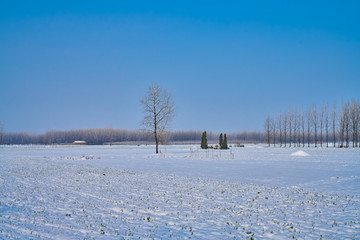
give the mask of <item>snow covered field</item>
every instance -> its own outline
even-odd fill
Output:
[[[360,149],[306,148],[268,148],[256,145],[226,151],[210,150],[200,150],[195,146],[167,146],[161,148],[162,154],[155,155],[153,146],[0,146],[0,239],[186,239],[360,239]]]

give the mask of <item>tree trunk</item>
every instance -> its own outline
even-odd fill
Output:
[[[155,98],[154,101],[154,134],[156,146],[156,154],[158,154],[158,144],[159,142],[157,128],[157,122],[156,109]]]
[[[156,154],[158,154],[158,141],[157,137],[155,141],[156,143]]]
[[[158,154],[158,145],[159,141],[157,131],[157,127],[155,123],[154,131],[154,135],[156,146],[156,154]],[[156,120],[156,117],[155,118]]]
[[[321,118],[320,131],[320,143],[322,149],[323,139],[323,123]]]
[[[292,135],[291,136],[292,130],[292,128],[291,119],[288,120],[290,120],[289,123],[289,147],[291,147]]]

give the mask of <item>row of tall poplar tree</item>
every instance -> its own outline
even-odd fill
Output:
[[[360,147],[359,141],[360,133],[360,101],[353,99],[342,104],[338,107],[335,102],[330,109],[329,104],[322,104],[320,107],[316,105],[309,106],[306,111],[304,108],[293,109],[291,108],[287,111],[277,114],[276,118],[267,117],[264,125],[265,131],[264,133],[265,141],[269,146],[292,147],[318,146],[323,147]]]

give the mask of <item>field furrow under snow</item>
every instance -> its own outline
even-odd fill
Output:
[[[176,147],[164,149],[162,155],[156,156],[151,153],[152,149],[145,147],[58,147],[21,146],[17,147],[1,147],[0,174],[0,238],[9,239],[190,239],[360,239],[360,196],[355,189],[360,188],[359,177],[359,151],[321,150],[306,150],[309,156],[290,156],[294,149],[263,149],[249,148],[220,152],[207,152],[186,147]],[[315,177],[316,169],[319,169],[319,175]]]

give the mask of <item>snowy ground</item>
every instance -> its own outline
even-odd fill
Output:
[[[230,151],[201,150],[193,146],[169,146],[161,148],[162,154],[155,155],[151,146],[0,146],[0,239],[186,239],[360,239],[360,149],[270,148],[259,146],[235,148]]]

